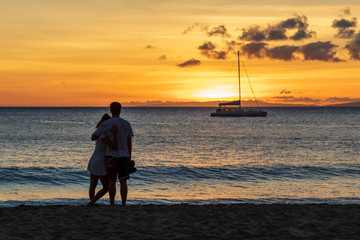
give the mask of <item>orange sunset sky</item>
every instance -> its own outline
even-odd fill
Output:
[[[236,51],[240,51],[258,100],[270,103],[321,105],[360,101],[360,1],[351,0],[304,1],[257,0],[253,1],[233,0],[147,0],[119,1],[101,0],[32,0],[0,0],[1,5],[0,12],[0,106],[106,106],[114,100],[124,103],[154,101],[198,102],[224,100],[233,100],[237,98]],[[242,99],[251,99],[251,92],[244,73],[242,79]]]

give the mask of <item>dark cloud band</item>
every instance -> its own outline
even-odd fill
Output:
[[[357,33],[354,37],[345,47],[345,49],[347,49],[352,59],[359,60],[360,60],[360,33]]]
[[[187,67],[200,65],[201,64],[200,60],[197,60],[193,58],[183,63],[177,65],[177,66],[182,68]]]
[[[307,16],[295,16],[295,17],[287,19],[276,24],[270,25],[266,28],[262,28],[256,25],[243,30],[242,34],[239,38],[240,40],[251,41],[267,41],[282,40],[286,40],[290,39],[296,41],[313,37],[316,33],[307,29],[309,25],[307,21]],[[298,30],[293,34],[289,33],[289,30]]]

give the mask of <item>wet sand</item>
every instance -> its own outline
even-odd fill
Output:
[[[0,208],[0,219],[1,223],[0,234],[0,239],[360,239],[360,205],[296,204],[271,204],[263,205],[241,204],[217,205],[149,205],[111,206],[101,205],[93,207],[81,206],[22,206],[11,208]]]

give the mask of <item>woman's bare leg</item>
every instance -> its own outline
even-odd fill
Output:
[[[102,184],[103,188],[96,193],[96,194],[91,200],[88,204],[89,205],[94,205],[96,201],[105,195],[109,190],[109,181],[107,177],[105,176],[101,176],[99,177]]]
[[[89,196],[90,200],[94,198],[96,186],[97,186],[99,178],[100,177],[95,175],[91,173],[90,174],[90,181],[89,192]]]

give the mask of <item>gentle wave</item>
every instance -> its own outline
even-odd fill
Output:
[[[243,181],[274,180],[279,181],[292,179],[297,180],[309,179],[314,180],[326,180],[335,177],[360,178],[360,165],[352,165],[324,167],[308,166],[295,166],[281,165],[268,167],[255,166],[251,167],[247,166],[243,167],[239,166],[205,167],[188,167],[148,166],[138,167],[138,171],[134,176],[139,182],[146,181],[161,182],[165,180],[170,182],[174,181],[178,182],[191,180],[198,181],[211,179],[216,180]],[[0,168],[0,185],[12,183],[21,184],[33,184],[59,186],[71,185],[89,181],[89,173],[85,170],[70,168],[49,168],[31,167],[27,168],[11,167]]]
[[[197,200],[199,199],[182,201],[183,200],[157,199],[132,199],[128,200],[127,205],[147,205],[151,204],[162,205],[187,204],[194,205],[223,204],[335,204],[360,204],[360,198],[303,198],[299,199],[283,198],[260,198],[256,199],[242,198],[219,198],[219,199]],[[0,207],[14,207],[23,205],[30,206],[38,206],[61,205],[65,205],[76,206],[85,205],[90,201],[85,198],[80,199],[64,198],[54,198],[52,199],[31,200],[21,201],[12,200],[6,201],[0,201]],[[96,204],[105,205],[110,205],[106,199],[100,199]]]
[[[0,168],[0,184],[6,184],[13,183],[26,185],[27,184],[33,184],[49,186],[62,186],[77,183],[80,181],[88,181],[90,175],[85,171],[72,168],[55,168],[51,167],[49,168],[31,167],[27,168],[11,167],[6,168]]]
[[[160,166],[154,167],[145,167],[140,169],[141,173],[136,177],[140,180],[150,178],[156,181],[162,181],[163,178],[169,179],[180,180],[184,179],[199,180],[210,179],[243,181],[266,180],[311,179],[318,179],[325,180],[329,178],[340,176],[346,176],[350,178],[356,178],[360,177],[360,165],[350,165],[352,166],[332,167],[324,168],[326,167],[302,166],[284,166],[262,167],[237,167],[233,166],[213,167],[164,167]]]

